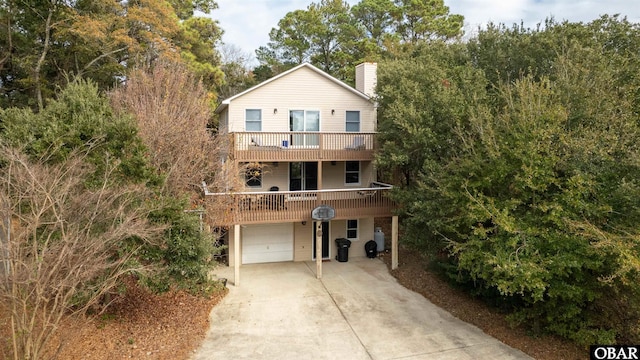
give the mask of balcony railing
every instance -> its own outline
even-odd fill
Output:
[[[236,160],[241,161],[306,161],[329,160],[373,160],[375,145],[375,133],[356,133],[352,132],[336,133],[310,132],[241,132],[230,134],[233,152]]]
[[[379,183],[372,183],[370,187],[354,189],[331,189],[311,191],[244,192],[240,193],[210,193],[206,191],[208,201],[212,210],[209,215],[209,220],[216,225],[221,225],[306,221],[311,220],[311,213],[314,208],[321,204],[332,206],[336,211],[336,219],[350,219],[366,217],[380,217],[391,216],[394,205],[387,195],[392,186],[387,184]]]

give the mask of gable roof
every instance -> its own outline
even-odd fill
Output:
[[[341,87],[349,91],[366,100],[372,100],[369,96],[339,80],[314,66],[311,64],[306,62],[297,66],[260,83],[244,91],[222,101],[220,105],[215,109],[214,113],[219,113],[225,109],[235,99],[275,81],[303,68],[307,68],[311,70]]]

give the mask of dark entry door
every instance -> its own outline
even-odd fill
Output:
[[[329,254],[329,222],[322,222],[322,259],[328,259],[330,255]],[[314,222],[313,239],[313,259],[316,259],[316,244],[317,226],[318,222]]]

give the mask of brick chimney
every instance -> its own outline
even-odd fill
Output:
[[[356,89],[362,92],[371,97],[375,97],[375,89],[377,81],[377,63],[366,62],[360,64],[356,66],[355,71],[355,84]]]

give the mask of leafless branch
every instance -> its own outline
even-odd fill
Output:
[[[206,127],[210,117],[210,111],[207,91],[199,81],[183,66],[171,63],[160,63],[151,68],[133,70],[129,75],[125,85],[112,93],[114,108],[133,114],[138,123],[139,134],[148,148],[150,163],[167,177],[165,189],[170,195],[178,195],[195,191],[201,194],[201,183],[214,172],[215,161],[212,137]]]
[[[165,229],[147,222],[147,211],[139,204],[148,192],[143,186],[114,187],[110,185],[112,167],[104,173],[101,186],[89,189],[83,183],[91,169],[81,155],[75,154],[62,164],[54,165],[30,161],[17,150],[0,146],[0,156],[4,161],[0,174],[0,232],[0,279],[0,299],[8,308],[11,320],[13,353],[15,359],[35,359],[50,356],[43,351],[54,347],[46,346],[63,316],[82,313],[99,303],[101,298],[115,287],[122,276],[129,271],[144,271],[141,267],[132,268],[130,262],[133,251],[123,251],[122,242],[132,237],[155,241]]]

